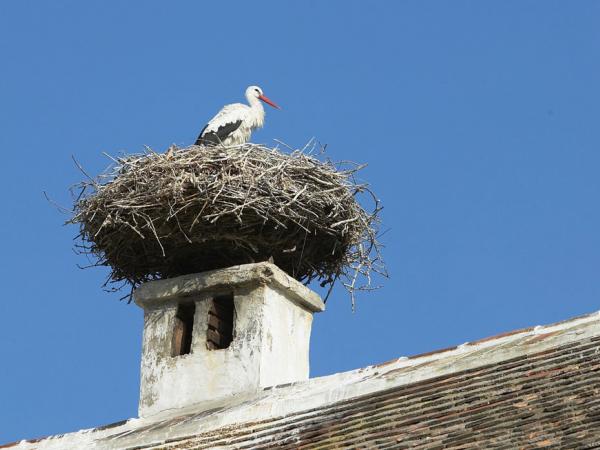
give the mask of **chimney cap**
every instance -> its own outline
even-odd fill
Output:
[[[272,263],[262,262],[235,266],[227,268],[187,275],[161,280],[146,282],[134,291],[134,302],[141,307],[145,307],[178,298],[196,295],[202,292],[221,291],[237,287],[258,284],[269,285],[273,288],[285,292],[288,298],[304,308],[312,312],[323,312],[326,306],[320,296],[298,281],[288,275]]]

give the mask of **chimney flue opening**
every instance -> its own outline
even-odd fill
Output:
[[[175,323],[173,332],[172,351],[172,357],[184,355],[191,353],[191,348],[193,332],[193,328],[195,309],[195,302],[190,302],[188,303],[182,303],[178,304],[177,310],[175,318]]]
[[[225,349],[229,347],[233,339],[233,331],[235,310],[234,305],[234,298],[233,294],[219,295],[210,300],[210,304],[208,314],[207,349],[214,350]]]

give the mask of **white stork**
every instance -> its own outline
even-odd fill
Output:
[[[230,104],[223,107],[207,124],[200,133],[194,145],[214,145],[219,144],[228,145],[236,145],[246,143],[250,138],[252,131],[263,126],[265,113],[261,100],[275,108],[280,109],[279,106],[274,103],[264,95],[262,89],[257,86],[249,86],[244,93],[250,106],[240,103]]]

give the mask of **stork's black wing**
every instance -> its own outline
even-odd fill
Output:
[[[238,129],[242,123],[242,120],[237,120],[237,121],[224,124],[216,130],[212,131],[205,132],[208,126],[208,124],[202,129],[194,145],[216,145],[220,143],[228,137],[232,133]]]

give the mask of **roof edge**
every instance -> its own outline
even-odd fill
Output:
[[[5,444],[3,448],[50,450],[66,448],[124,448],[148,445],[160,445],[168,428],[169,439],[177,439],[217,430],[224,427],[274,418],[283,418],[287,415],[298,414],[334,403],[433,378],[472,369],[529,354],[539,353],[549,349],[590,338],[600,336],[600,311],[548,325],[531,327],[470,342],[442,351],[400,358],[379,364],[344,372],[311,379],[307,381],[269,388],[262,391],[188,406],[177,410],[169,410],[140,419],[134,418],[110,428],[102,427],[39,439]],[[144,434],[135,432],[144,429]]]

